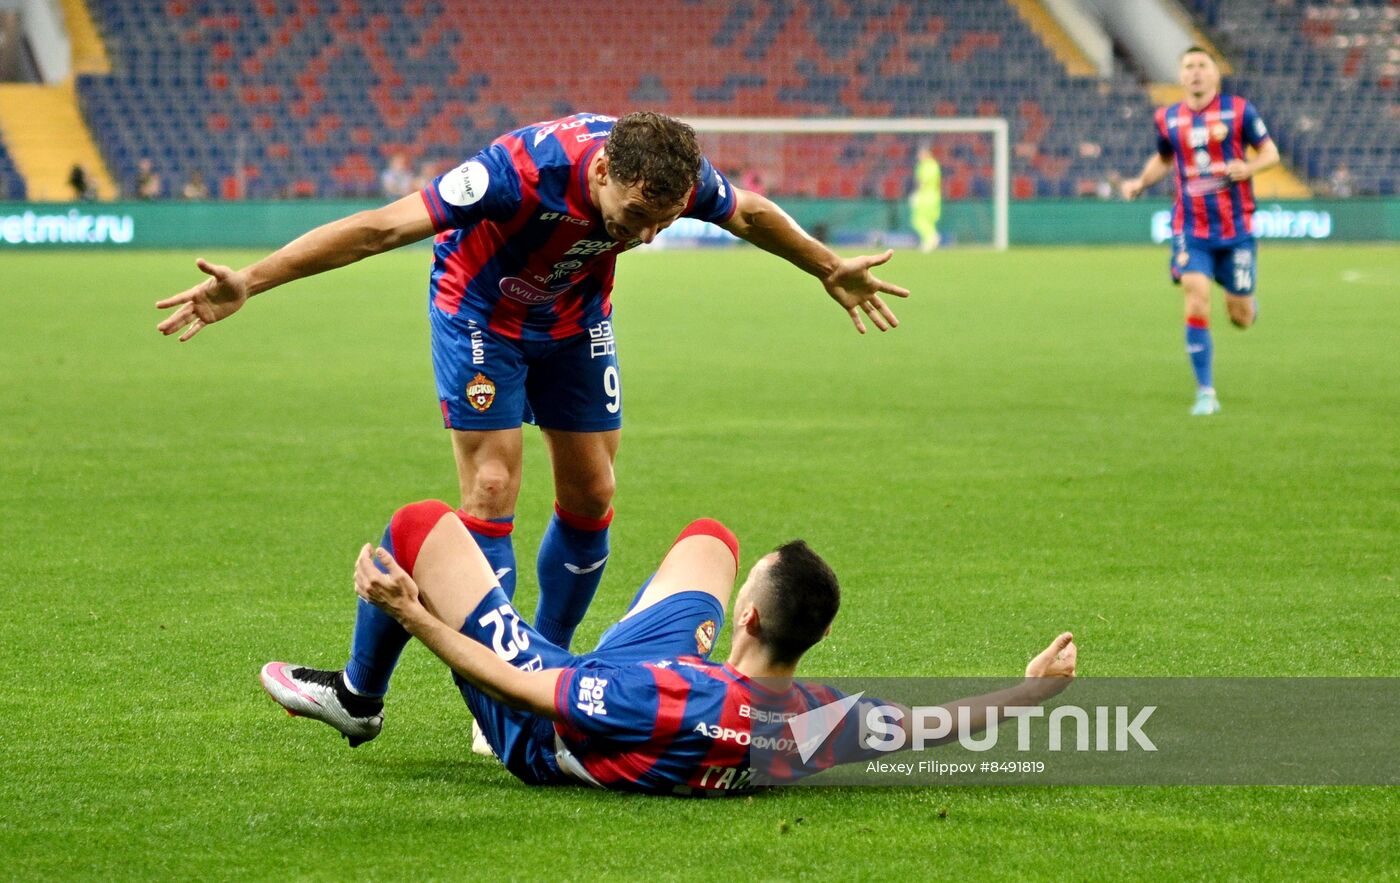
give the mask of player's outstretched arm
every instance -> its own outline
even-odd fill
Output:
[[[1077,650],[1072,633],[1066,632],[1059,635],[1027,665],[1024,680],[1019,684],[1004,690],[942,704],[950,713],[952,720],[961,720],[959,709],[967,708],[969,734],[975,734],[986,728],[993,714],[998,722],[1007,716],[1007,709],[1039,705],[1066,689],[1076,675]],[[933,744],[956,741],[959,733],[955,730],[948,737]]]
[[[878,279],[869,271],[889,260],[894,252],[843,259],[805,231],[775,203],[756,193],[735,188],[736,208],[732,217],[720,226],[735,235],[771,253],[779,256],[819,279],[828,293],[849,315],[857,331],[864,334],[866,327],[861,317],[862,311],[881,332],[898,326],[898,319],[882,299],[882,294],[908,298],[909,290]]]
[[[512,707],[557,720],[559,716],[554,704],[555,690],[560,673],[558,669],[523,671],[512,667],[487,648],[436,618],[421,603],[418,587],[410,575],[382,548],[372,550],[365,544],[357,558],[354,583],[357,594],[390,614],[458,674],[492,697]],[[376,560],[387,569],[386,574],[374,565]]]
[[[195,265],[209,277],[193,287],[156,303],[157,308],[176,310],[157,325],[157,329],[166,337],[181,332],[179,342],[187,341],[204,328],[237,312],[253,296],[294,280],[328,271],[433,235],[433,223],[421,196],[416,192],[381,208],[360,212],[314,229],[259,261],[239,270],[198,259]]]
[[[1133,200],[1145,190],[1160,182],[1168,173],[1171,169],[1171,159],[1160,154],[1153,154],[1146,162],[1138,177],[1124,180],[1120,186],[1121,195],[1127,200]]]

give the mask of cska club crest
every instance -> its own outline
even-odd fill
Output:
[[[714,620],[705,620],[695,631],[695,636],[697,651],[700,655],[707,655],[713,648],[716,635],[716,624]]]
[[[465,390],[467,399],[470,405],[479,412],[486,412],[494,402],[496,391],[496,385],[482,373],[478,372],[467,385]]]
[[[1229,133],[1229,128],[1224,122],[1216,122],[1209,127],[1209,134],[1212,140],[1218,142],[1223,142],[1227,137]]]

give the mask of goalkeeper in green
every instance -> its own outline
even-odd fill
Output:
[[[911,222],[919,237],[921,251],[927,253],[938,247],[941,238],[936,227],[941,215],[941,167],[930,146],[924,145],[920,150],[915,169],[915,189],[910,198]]]

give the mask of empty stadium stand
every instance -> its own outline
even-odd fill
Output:
[[[1323,192],[1328,192],[1337,169],[1346,167],[1352,194],[1394,195],[1400,182],[1400,4],[1387,0],[1276,3],[1269,0],[1194,0],[1189,5],[1236,63],[1232,86],[1256,103],[1275,134],[1286,159]]]
[[[367,195],[376,191],[378,171],[396,151],[428,163],[451,163],[512,126],[578,109],[617,112],[645,105],[696,115],[1005,115],[1013,121],[1015,196],[1081,193],[1108,170],[1132,168],[1149,142],[1147,94],[1134,83],[1072,78],[1007,4],[970,0],[937,3],[764,0],[584,0],[570,4],[570,16],[522,18],[519,5],[509,1],[451,2],[444,0],[96,0],[91,5],[111,57],[112,73],[80,77],[82,103],[109,166],[129,191],[141,157],[153,158],[171,190],[198,168],[221,196]],[[912,144],[871,137],[824,144],[795,139],[763,170],[776,193],[901,195],[907,187]],[[945,143],[945,176],[952,197],[985,194],[990,185],[990,146],[970,136]],[[730,164],[760,163],[761,158],[738,156]]]
[[[1151,104],[1144,87],[1129,75],[1106,81],[1070,75],[1008,3],[989,0],[807,0],[575,0],[567,16],[530,14],[508,0],[90,0],[111,61],[110,74],[84,74],[78,83],[85,113],[113,173],[130,191],[142,156],[153,159],[172,193],[196,169],[209,181],[214,196],[363,196],[377,193],[379,172],[395,152],[436,167],[454,163],[511,127],[580,109],[615,113],[646,106],[681,115],[1004,116],[1012,122],[1014,198],[1094,193],[1109,172],[1132,172],[1151,148]],[[771,193],[900,197],[908,188],[914,144],[875,136],[839,140],[790,139],[779,145],[727,139],[710,149],[721,166],[759,171]],[[940,139],[948,197],[986,196],[992,183],[990,143],[977,135]],[[1291,96],[1244,84],[1293,156],[1312,170],[1325,171],[1332,148],[1290,117]],[[1201,13],[1228,31],[1224,4],[1200,0]],[[1243,68],[1256,65],[1255,48],[1246,41]],[[1330,65],[1324,52],[1310,48],[1308,58]],[[1372,169],[1359,145],[1356,168]]]
[[[0,200],[23,200],[27,194],[25,184],[15,167],[5,147],[4,142],[0,140]]]

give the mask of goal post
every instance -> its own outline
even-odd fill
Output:
[[[700,134],[776,135],[916,135],[981,134],[990,135],[992,142],[992,185],[991,190],[992,228],[991,245],[998,250],[1006,250],[1009,240],[1009,204],[1010,182],[1009,127],[1007,119],[990,117],[918,118],[834,117],[824,118],[742,117],[689,117],[685,120]]]

